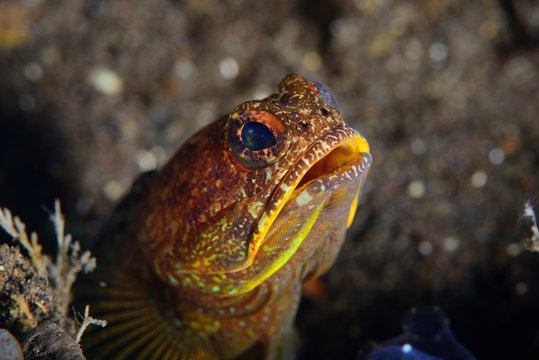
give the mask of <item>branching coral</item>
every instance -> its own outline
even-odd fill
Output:
[[[44,259],[41,252],[42,248],[40,244],[37,242],[38,238],[36,233],[32,231],[30,241],[26,232],[25,225],[18,217],[14,218],[8,208],[3,208],[0,212],[0,226],[11,236],[13,240],[16,240],[27,250],[33,265],[36,270],[38,275],[45,277],[47,273],[45,265],[43,261]]]
[[[79,328],[75,337],[75,342],[78,343],[80,342],[82,335],[87,327],[92,324],[104,327],[108,323],[104,320],[101,320],[92,318],[89,314],[89,305],[86,305],[85,310],[83,321]]]
[[[61,328],[79,341],[85,328],[91,324],[102,326],[107,325],[105,321],[94,319],[89,316],[89,310],[87,306],[82,324],[75,335],[72,325],[73,321],[67,317],[71,296],[71,288],[81,270],[86,273],[95,269],[95,258],[87,251],[81,253],[79,242],[73,240],[70,234],[65,234],[65,220],[60,208],[60,202],[56,199],[54,212],[51,216],[51,220],[54,225],[58,247],[55,261],[49,256],[43,253],[37,234],[33,232],[28,237],[25,224],[6,208],[0,209],[0,226],[11,236],[12,240],[19,244],[26,250],[28,257],[22,255],[18,246],[10,246],[6,244],[0,245],[0,314],[3,315],[2,327],[21,327],[23,332],[28,329],[36,327],[40,321],[45,320],[58,324]]]
[[[54,285],[54,291],[58,296],[61,302],[59,311],[63,311],[64,316],[67,312],[68,307],[71,300],[71,288],[76,279],[77,275],[80,271],[87,273],[95,269],[96,264],[94,256],[92,257],[90,251],[86,251],[80,254],[80,245],[78,241],[73,242],[70,234],[64,234],[65,221],[60,208],[60,202],[56,199],[55,206],[55,211],[51,219],[54,225],[57,239],[58,249],[55,263],[52,262],[50,258],[46,256],[46,262],[49,273],[48,277]]]

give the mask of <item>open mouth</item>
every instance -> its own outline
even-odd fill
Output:
[[[365,161],[370,163],[370,159],[366,159],[369,154],[367,153],[368,149],[362,149],[363,145],[367,145],[363,138],[359,137],[353,137],[352,139],[346,140],[317,161],[314,164],[303,176],[296,187],[296,190],[308,183],[323,176],[326,176],[346,169],[353,165],[355,165]]]
[[[358,177],[364,178],[371,162],[368,142],[355,130],[348,127],[339,127],[332,130],[314,143],[293,166],[277,188],[257,224],[256,239],[250,243],[249,250],[250,254],[256,254],[273,223],[280,213],[282,209],[304,189],[315,182],[320,186],[319,191],[330,191],[320,180],[328,179],[328,183],[337,184],[343,181],[364,181]],[[329,181],[334,174],[340,181]]]
[[[300,174],[299,181],[291,175],[284,179],[282,183],[295,182],[294,191],[296,191],[305,185],[317,179],[339,173],[345,172],[355,165],[359,167],[359,172],[365,171],[370,164],[371,160],[368,143],[356,130],[346,127],[342,127],[333,130],[315,143],[304,155],[297,163],[289,174]],[[307,164],[307,168],[303,167]]]
[[[314,142],[293,165],[275,189],[270,199],[266,203],[256,225],[251,228],[251,238],[248,243],[247,258],[240,266],[227,270],[227,278],[234,282],[231,288],[222,287],[221,280],[213,287],[226,291],[226,295],[236,295],[249,292],[287,263],[299,248],[315,225],[337,227],[342,230],[349,225],[354,215],[358,197],[371,162],[368,143],[355,129],[344,126],[333,129]],[[317,241],[312,236],[309,241]],[[338,216],[334,218],[328,214]]]
[[[338,226],[341,220],[343,227],[349,227],[354,216],[359,194],[371,162],[368,143],[356,130],[348,127],[340,127],[332,130],[314,143],[298,160],[291,168],[274,192],[259,220],[252,240],[249,244],[250,261],[238,271],[243,270],[252,272],[250,281],[243,286],[242,293],[253,288],[280,268],[291,258],[314,226],[320,214],[334,211],[345,216],[340,215],[332,226]]]

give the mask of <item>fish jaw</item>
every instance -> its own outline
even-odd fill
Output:
[[[281,185],[274,192],[256,227],[260,232],[254,236],[250,243],[259,241],[258,246],[249,248],[250,255],[248,264],[239,269],[223,273],[204,274],[200,273],[183,274],[183,279],[191,290],[194,286],[198,292],[221,296],[237,296],[251,291],[284,266],[292,267],[294,272],[302,267],[302,262],[309,258],[331,238],[335,240],[322,257],[329,260],[320,262],[319,268],[327,269],[335,257],[342,243],[346,229],[354,215],[357,201],[369,170],[372,160],[366,140],[355,130],[348,127],[336,128],[318,140],[309,149],[296,163],[282,180]]]
[[[349,128],[337,129],[321,139],[321,143],[341,132],[352,135],[348,138],[344,137],[323,156],[312,162],[308,168],[301,170],[305,157],[317,152],[318,142],[299,161],[282,183],[288,182],[292,186],[281,186],[274,194],[274,198],[280,196],[278,191],[291,187],[280,200],[281,204],[266,231],[262,231],[263,240],[257,250],[250,267],[243,270],[251,273],[249,281],[244,283],[242,288],[236,287],[239,293],[246,292],[256,287],[285,265],[298,270],[319,248],[323,248],[329,238],[335,239],[330,246],[325,248],[326,253],[322,258],[331,258],[331,261],[321,261],[320,266],[326,270],[331,265],[344,239],[344,234],[355,214],[357,202],[372,162],[367,143],[355,130]],[[266,209],[267,213],[271,214],[271,210]],[[303,176],[297,176],[296,171]]]

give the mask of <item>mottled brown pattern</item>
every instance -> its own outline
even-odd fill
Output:
[[[356,131],[346,126],[339,112],[322,101],[313,85],[300,76],[290,75],[281,81],[277,92],[261,100],[250,101],[236,107],[229,116],[223,117],[199,131],[180,149],[141,194],[138,202],[136,220],[122,229],[122,247],[106,280],[108,284],[96,304],[96,310],[112,324],[88,342],[104,357],[116,354],[121,358],[156,351],[163,358],[217,358],[230,359],[249,354],[257,358],[289,358],[293,356],[292,326],[300,295],[301,281],[317,276],[327,270],[336,257],[354,213],[360,191],[371,162],[368,144]],[[276,138],[276,144],[266,149],[252,150],[241,147],[241,125],[249,121],[256,121],[267,125]]]

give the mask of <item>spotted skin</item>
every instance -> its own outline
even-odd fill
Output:
[[[159,172],[135,188],[119,207],[100,237],[99,243],[104,261],[101,272],[94,276],[103,286],[85,293],[96,315],[109,321],[109,326],[88,336],[85,346],[89,358],[232,359],[289,359],[294,357],[293,323],[300,297],[302,282],[320,275],[332,265],[354,216],[359,195],[371,163],[368,144],[357,131],[347,126],[338,110],[324,103],[314,85],[298,75],[289,75],[281,81],[276,92],[264,99],[249,101],[238,106],[228,115],[220,118],[191,137]],[[241,142],[242,125],[254,120],[267,127],[275,137],[275,146],[252,151]],[[110,251],[113,243],[117,251]]]

